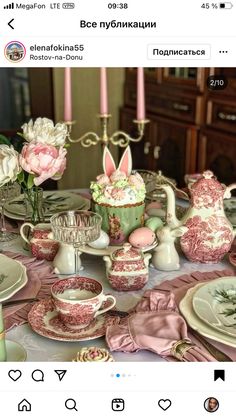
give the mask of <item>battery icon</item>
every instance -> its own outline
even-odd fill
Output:
[[[220,9],[231,9],[233,6],[234,5],[230,2],[223,2],[225,3],[220,3],[219,6]]]

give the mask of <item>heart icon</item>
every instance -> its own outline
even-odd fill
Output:
[[[21,377],[22,373],[20,370],[9,370],[8,375],[13,381],[16,381]]]
[[[171,400],[167,399],[160,399],[158,402],[159,407],[163,410],[165,411],[169,409],[172,403]]]

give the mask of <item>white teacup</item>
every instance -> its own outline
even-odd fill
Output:
[[[106,295],[104,294],[102,285],[97,281],[95,279],[83,277],[70,277],[70,278],[59,280],[54,283],[51,289],[51,291],[55,307],[59,314],[61,320],[69,329],[77,330],[88,326],[97,316],[102,314],[113,308],[116,303],[116,299],[111,295]],[[105,303],[106,303],[103,309],[100,307]]]

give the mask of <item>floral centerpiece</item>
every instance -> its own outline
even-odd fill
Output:
[[[42,201],[42,196],[43,190],[40,186],[46,180],[50,178],[54,180],[59,180],[62,176],[66,167],[66,156],[67,152],[66,148],[67,126],[63,123],[57,123],[55,126],[52,120],[45,118],[37,118],[34,123],[31,119],[29,123],[25,123],[22,127],[23,132],[19,138],[19,143],[14,145],[18,152],[12,147],[10,142],[4,137],[0,135],[0,142],[5,142],[2,146],[3,150],[7,149],[8,163],[9,168],[4,164],[3,159],[0,163],[0,187],[1,185],[1,171],[6,178],[13,178],[13,171],[24,192],[26,207],[26,212],[31,214],[31,222],[35,224],[43,220]],[[10,156],[13,160],[13,155],[15,159],[15,167]]]

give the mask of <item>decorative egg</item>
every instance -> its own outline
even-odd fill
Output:
[[[140,249],[153,244],[156,238],[155,234],[154,233],[150,228],[146,227],[142,227],[135,230],[130,234],[129,239],[130,244],[135,247]]]
[[[108,247],[109,245],[110,240],[108,235],[105,231],[101,230],[99,238],[92,242],[88,243],[89,246],[95,249],[104,249]]]
[[[152,217],[148,218],[145,222],[145,226],[149,228],[153,231],[155,232],[158,229],[163,227],[163,225],[164,225],[162,220],[158,217]]]

